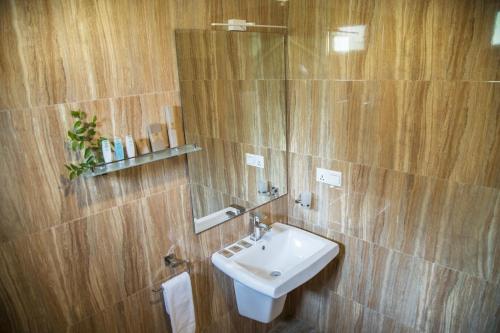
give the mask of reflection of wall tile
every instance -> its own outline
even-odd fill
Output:
[[[255,32],[237,33],[224,31],[186,30],[180,30],[176,32],[177,52],[180,80],[243,80],[266,79],[284,79],[284,35],[276,33],[259,33]]]
[[[191,134],[268,147],[285,150],[285,102],[284,81],[276,80],[259,80],[231,81],[217,80],[205,81],[181,81],[182,93],[183,94],[186,131]]]
[[[176,32],[177,47],[181,89],[187,142],[199,144],[204,150],[200,153],[188,156],[188,164],[190,180],[197,185],[197,190],[192,192],[193,201],[197,203],[194,211],[197,218],[227,207],[228,203],[240,201],[248,208],[268,202],[271,198],[258,194],[257,185],[259,181],[264,180],[279,188],[280,193],[286,193],[286,153],[286,139],[284,63],[284,38],[282,34],[270,33],[246,33],[242,34],[219,31],[204,31],[182,30]],[[264,155],[265,169],[246,166],[245,153]]]

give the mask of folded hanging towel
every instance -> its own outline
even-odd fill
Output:
[[[173,333],[194,333],[196,329],[195,315],[194,310],[193,298],[190,277],[186,271],[180,274],[162,284],[163,293],[166,312],[170,315],[170,319]]]

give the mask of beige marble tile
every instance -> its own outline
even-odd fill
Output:
[[[65,145],[67,129],[72,125],[68,110],[79,107],[89,113],[89,117],[96,114],[99,118],[98,130],[102,136],[111,137],[117,135],[123,137],[129,132],[140,137],[146,135],[145,124],[151,121],[158,121],[162,119],[161,108],[171,98],[164,94],[113,100],[108,99],[78,104],[67,104],[32,110],[13,110],[1,114],[2,128],[2,156],[7,157],[1,161],[1,178],[10,190],[2,192],[1,219],[5,226],[1,232],[4,241],[27,232],[31,232],[95,213],[118,204],[137,199],[143,195],[161,191],[186,182],[185,159],[179,158],[160,162],[106,176],[69,182],[63,165],[74,158]],[[44,201],[36,200],[40,197],[45,197]],[[162,100],[154,103],[147,100]],[[129,181],[136,178],[140,181]]]
[[[493,81],[499,79],[499,63],[500,51],[498,47],[492,44],[493,28],[495,24],[495,18],[500,8],[500,3],[495,0],[476,0],[472,1],[462,0],[433,0],[431,4],[433,8],[434,16],[432,23],[434,36],[446,36],[446,38],[432,38],[432,78],[439,80],[460,80]]]
[[[426,331],[434,331],[445,332],[449,331],[460,332],[493,332],[498,328],[499,320],[497,313],[500,300],[500,295],[498,284],[491,284],[465,274],[434,265],[430,282],[425,292],[425,305],[422,309],[422,313],[418,325],[419,329]]]
[[[267,79],[285,79],[284,44],[284,35],[279,33],[265,33],[249,32],[242,34],[224,31],[176,30],[176,44],[178,69],[181,81],[186,80],[244,80]],[[255,57],[256,53],[262,56]]]
[[[176,83],[175,60],[173,32],[174,12],[171,7],[172,2],[158,1],[152,2],[144,1],[129,3],[53,2],[42,1],[38,2],[23,1],[15,4],[5,5],[9,15],[3,13],[5,30],[11,32],[7,35],[17,44],[16,53],[5,47],[0,58],[8,65],[5,77],[17,84],[5,86],[6,97],[2,97],[2,107],[36,107],[71,101],[76,101],[168,90],[173,90]],[[24,92],[13,92],[13,88]],[[13,99],[13,95],[22,97]]]

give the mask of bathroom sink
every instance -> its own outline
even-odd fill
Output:
[[[335,258],[339,251],[338,244],[321,237],[298,228],[280,223],[274,223],[269,231],[258,241],[254,241],[247,237],[213,254],[212,261],[215,266],[234,280],[237,301],[240,314],[264,322],[268,322],[275,318],[281,312],[287,293],[309,280],[324,268],[331,261]],[[260,309],[267,313],[254,315]],[[249,310],[245,314],[240,310],[245,309]]]

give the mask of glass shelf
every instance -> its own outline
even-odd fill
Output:
[[[89,172],[84,175],[87,177],[92,177],[107,174],[113,172],[130,168],[137,166],[178,156],[202,150],[203,149],[195,144],[191,144],[182,146],[163,150],[138,156],[133,158],[126,159],[118,161],[114,161],[109,163],[97,165],[92,172]]]

